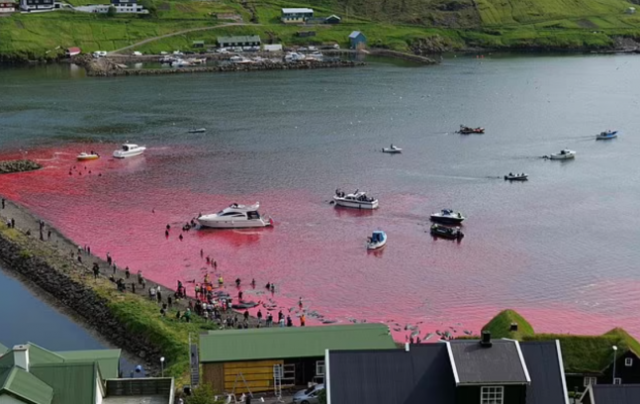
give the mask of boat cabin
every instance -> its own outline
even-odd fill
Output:
[[[372,234],[370,242],[375,243],[383,241],[385,237],[385,233],[382,231],[374,231]]]

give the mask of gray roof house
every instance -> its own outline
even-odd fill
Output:
[[[538,342],[520,342],[506,339],[492,340],[487,332],[481,340],[464,340],[442,341],[431,344],[406,345],[404,349],[369,351],[327,351],[325,358],[327,398],[327,404],[346,404],[357,402],[372,404],[410,404],[417,403],[440,404],[568,404],[560,344],[556,341]]]
[[[581,397],[579,402],[582,404],[635,404],[640,403],[640,384],[630,384],[628,385],[589,385]]]

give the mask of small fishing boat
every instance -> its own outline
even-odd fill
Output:
[[[364,191],[360,191],[357,189],[353,193],[347,194],[339,189],[337,189],[333,199],[336,205],[350,208],[365,209],[374,209],[378,208],[379,203],[377,199],[372,197],[368,197]]]
[[[188,133],[202,133],[206,132],[206,128],[194,128],[189,130]]]
[[[430,232],[432,236],[437,237],[454,240],[461,240],[464,236],[459,227],[454,228],[443,226],[434,223],[431,227]]]
[[[460,129],[459,129],[458,133],[463,134],[484,134],[484,128],[480,127],[475,128],[469,127],[462,125],[460,125]]]
[[[256,204],[248,206],[244,205],[240,205],[235,203],[217,213],[213,214],[202,215],[197,218],[198,223],[204,227],[215,228],[246,228],[265,227],[273,225],[273,221],[269,218],[261,216],[258,210],[260,205],[258,201]]]
[[[510,174],[504,176],[505,181],[506,180],[513,181],[527,181],[528,179],[528,175],[525,173],[516,173],[518,174],[508,173]]]
[[[618,131],[614,131],[608,130],[609,131],[604,131],[599,134],[596,136],[596,140],[604,140],[613,139],[617,137],[618,135]]]
[[[551,155],[547,157],[551,160],[565,160],[574,159],[576,155],[576,152],[568,149],[564,149],[559,152],[560,153],[551,154]]]
[[[385,232],[381,230],[377,230],[372,233],[372,236],[367,239],[367,249],[372,250],[379,249],[386,245],[387,240],[387,236]]]
[[[137,144],[126,143],[121,146],[121,149],[117,150],[113,152],[113,157],[118,158],[127,158],[137,156],[143,153],[146,149],[146,147],[137,145]]]
[[[402,152],[402,148],[400,148],[392,144],[387,148],[383,148],[382,151],[383,153],[396,154],[400,153]]]
[[[455,212],[450,209],[444,209],[439,212],[432,214],[430,218],[433,222],[445,224],[459,224],[466,219],[460,212]]]
[[[87,161],[96,160],[100,158],[99,154],[96,153],[92,151],[91,153],[82,152],[78,155],[77,156],[77,160],[80,161]]]

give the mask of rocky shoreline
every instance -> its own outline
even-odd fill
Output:
[[[10,160],[8,161],[0,161],[0,174],[6,174],[22,172],[33,171],[42,168],[40,164],[30,160]]]

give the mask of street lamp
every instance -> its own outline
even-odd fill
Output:
[[[616,345],[614,345],[612,346],[613,352],[613,376],[612,384],[615,384],[616,364],[616,357],[617,349],[618,349]]]
[[[164,364],[165,358],[163,357],[160,358],[161,366],[161,377],[164,377]],[[614,372],[615,374],[615,371]]]

